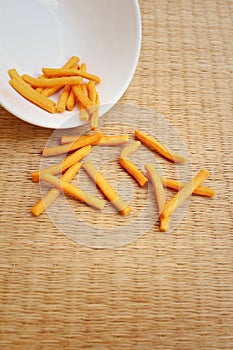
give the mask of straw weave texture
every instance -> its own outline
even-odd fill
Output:
[[[149,108],[164,116],[175,128],[186,145],[192,161],[193,169],[207,168],[211,174],[206,184],[216,189],[216,196],[212,199],[192,197],[184,218],[172,234],[160,233],[152,227],[146,234],[128,245],[114,249],[93,249],[69,240],[53,223],[46,213],[37,219],[31,215],[30,209],[40,196],[39,186],[31,182],[30,175],[40,165],[40,151],[50,136],[52,131],[27,124],[0,108],[1,131],[0,136],[1,171],[0,230],[0,350],[61,350],[65,349],[112,350],[126,349],[139,350],[229,350],[233,348],[233,236],[232,209],[233,83],[232,79],[233,63],[232,31],[233,27],[233,0],[140,0],[143,33],[141,54],[135,75],[121,102]],[[140,117],[136,117],[135,124],[140,125]]]

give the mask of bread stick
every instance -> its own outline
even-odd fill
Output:
[[[122,215],[128,215],[131,210],[131,208],[125,202],[115,191],[100,172],[98,171],[92,162],[89,161],[85,163],[82,166],[91,178],[96,184],[105,196],[115,207]]]
[[[40,215],[54,202],[61,192],[61,190],[57,188],[52,188],[52,189],[48,191],[46,195],[37,202],[31,209],[32,214],[36,215],[34,216],[38,216]],[[82,163],[78,162],[74,164],[69,168],[66,171],[62,176],[61,179],[66,182],[70,182],[77,173],[82,165],[80,164]]]
[[[45,110],[51,113],[55,113],[56,109],[54,105],[54,102],[52,101],[48,98],[36,92],[35,90],[20,79],[15,79],[15,78],[10,80],[10,84],[18,93],[31,102]]]
[[[82,202],[86,203],[88,205],[100,210],[103,210],[105,203],[105,201],[94,196],[84,191],[77,187],[76,187],[69,183],[64,181],[65,180],[60,179],[53,175],[45,172],[41,175],[41,180],[45,181],[51,184],[60,190],[61,190]]]
[[[176,163],[184,163],[187,161],[186,158],[180,155],[178,155],[169,151],[164,145],[159,142],[154,138],[138,130],[135,130],[135,136],[146,146],[151,148],[167,159]]]
[[[91,151],[92,147],[89,145],[77,150],[77,151],[68,156],[62,161],[51,166],[45,168],[39,171],[35,172],[32,173],[32,178],[33,182],[38,182],[40,177],[44,172],[49,173],[53,175],[55,175],[64,171],[70,167],[70,166],[79,161],[89,154]]]

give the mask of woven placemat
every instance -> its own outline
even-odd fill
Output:
[[[199,349],[208,350],[233,349],[233,269],[232,178],[232,150],[233,140],[232,114],[233,110],[232,55],[233,2],[213,0],[170,0],[140,0],[143,34],[141,54],[136,72],[130,85],[120,103],[156,112],[167,122],[185,144],[192,163],[192,173],[205,166],[211,174],[206,184],[216,189],[216,196],[210,199],[193,196],[179,225],[170,233],[159,233],[156,223],[142,236],[128,244],[111,249],[95,249],[70,239],[56,225],[46,213],[37,218],[31,216],[30,209],[41,195],[39,185],[31,182],[30,173],[40,166],[41,150],[51,136],[51,131],[24,123],[0,107],[1,128],[0,139],[1,168],[0,265],[0,348],[5,350],[38,349],[79,349],[108,350],[129,349],[148,350],[152,349],[177,350]],[[145,115],[135,115],[134,125],[143,125]],[[100,121],[104,128],[104,118]]]

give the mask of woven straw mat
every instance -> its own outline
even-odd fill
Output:
[[[154,113],[159,123],[150,127],[163,136],[164,125],[168,123],[168,136],[175,132],[190,160],[187,176],[192,176],[202,168],[207,168],[210,174],[204,185],[215,188],[216,196],[212,198],[193,196],[185,207],[178,223],[170,233],[159,232],[157,214],[148,226],[147,210],[138,222],[147,225],[147,230],[143,235],[138,226],[122,217],[109,205],[106,216],[97,218],[97,213],[72,199],[61,196],[51,210],[37,218],[31,215],[30,209],[40,197],[40,187],[31,181],[31,173],[40,167],[41,151],[51,136],[51,130],[27,124],[0,107],[1,129],[0,137],[1,147],[0,308],[0,350],[61,350],[65,349],[112,350],[126,349],[141,350],[229,350],[233,348],[233,236],[232,213],[232,145],[233,86],[232,82],[233,62],[232,30],[233,26],[233,0],[139,0],[142,22],[142,46],[137,69],[129,87],[120,101],[123,107],[147,111],[149,117]],[[130,222],[122,236],[123,240],[138,229],[140,234],[131,237],[121,245],[116,241],[113,246],[100,249],[95,248],[95,237],[88,242],[79,242],[86,237],[97,219],[97,238],[103,243],[101,234],[107,229],[124,226],[124,219]],[[145,190],[138,188],[136,184],[110,157],[104,164],[103,170],[114,184],[118,170],[129,192],[129,196],[136,196],[132,217],[148,197]],[[79,219],[84,225],[87,235],[69,237],[59,226],[53,216],[56,207],[62,213],[62,201],[69,203],[69,212],[79,215]],[[146,113],[134,113],[129,126],[132,140],[133,127],[150,130]],[[148,151],[165,171],[173,177],[178,173],[168,161],[160,162],[157,156]],[[125,115],[121,112],[121,120],[112,132],[126,132]],[[143,145],[137,159],[136,154],[131,158],[141,166],[146,149]],[[74,222],[67,216],[66,228],[68,232],[74,232]],[[102,117],[99,124],[110,133],[110,127]],[[152,207],[156,213],[155,199],[153,195],[148,210]],[[75,232],[81,232],[77,224]]]

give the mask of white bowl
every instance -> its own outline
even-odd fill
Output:
[[[87,63],[87,71],[100,76],[102,80],[97,87],[101,100],[100,116],[112,107],[120,98],[127,88],[134,74],[138,60],[141,44],[141,27],[140,10],[137,0],[6,0],[0,0],[0,102],[4,108],[17,117],[32,124],[55,129],[76,127],[84,123],[79,120],[79,113],[77,108],[70,112],[51,114],[34,105],[19,95],[9,84],[8,69],[14,67],[22,74],[26,73],[35,76],[40,76],[42,67],[60,67],[73,55],[80,56],[80,62]]]

